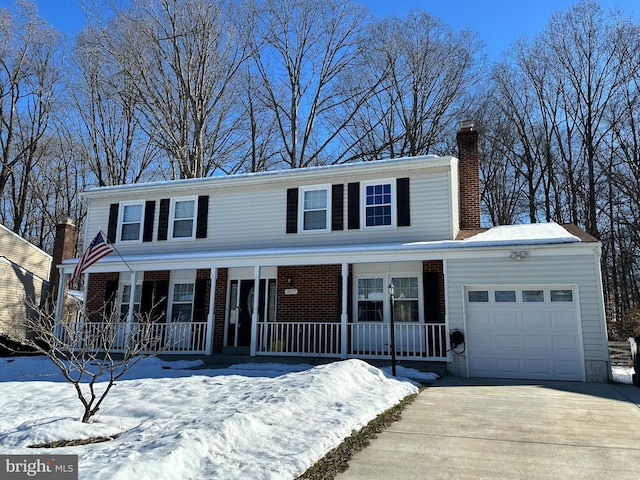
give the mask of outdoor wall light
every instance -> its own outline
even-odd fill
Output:
[[[289,286],[291,286],[293,282],[293,278],[292,276],[288,276],[287,278],[287,282]]]
[[[512,251],[510,255],[510,258],[516,260],[522,260],[528,257],[528,252],[526,251]]]

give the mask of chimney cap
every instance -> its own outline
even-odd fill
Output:
[[[461,131],[471,131],[475,127],[475,123],[473,120],[467,119],[468,120],[463,120],[459,122],[459,124]]]

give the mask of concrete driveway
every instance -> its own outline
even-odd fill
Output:
[[[468,379],[445,377],[423,391],[403,413],[401,418],[351,460],[347,471],[338,476],[338,480],[455,479],[505,478],[512,479],[640,479],[640,389],[629,385],[483,379]]]

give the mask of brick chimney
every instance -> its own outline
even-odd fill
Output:
[[[474,123],[471,121],[462,121],[460,124],[460,130],[457,134],[456,138],[459,152],[458,154],[459,164],[459,191],[460,229],[476,229],[481,228],[479,167],[478,138],[478,133],[474,128]]]
[[[70,218],[66,218],[64,221],[56,225],[56,232],[54,241],[53,256],[49,282],[50,286],[51,298],[55,301],[57,294],[59,279],[59,272],[57,266],[67,259],[74,257],[77,228],[72,222]]]

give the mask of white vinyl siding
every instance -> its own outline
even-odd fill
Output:
[[[573,301],[580,301],[580,314],[585,360],[608,361],[608,357],[602,298],[598,291],[597,267],[592,248],[584,248],[585,255],[570,254],[566,255],[544,255],[544,248],[536,251],[530,250],[528,259],[520,261],[511,260],[507,250],[498,258],[474,258],[471,263],[468,258],[464,259],[448,260],[446,272],[447,280],[448,317],[451,329],[464,329],[464,287],[471,285],[505,285],[504,291],[513,286],[523,285],[524,279],[531,285],[560,285],[576,285],[579,297]],[[540,290],[536,287],[531,290]]]
[[[154,241],[136,245],[124,245],[118,250],[124,255],[144,251],[145,255],[173,252],[177,249],[181,252],[213,251],[255,248],[281,248],[306,246],[343,245],[445,240],[452,239],[452,225],[453,208],[450,188],[451,166],[428,167],[430,159],[421,159],[425,167],[416,170],[416,162],[411,161],[412,169],[408,171],[402,161],[389,162],[390,166],[372,165],[365,170],[343,168],[338,177],[329,167],[323,177],[315,174],[309,179],[303,176],[294,183],[288,180],[286,174],[269,176],[263,182],[243,183],[217,183],[215,178],[211,178],[211,188],[198,186],[199,194],[208,194],[212,198],[208,214],[208,228],[211,234],[197,242],[163,242]],[[319,185],[344,184],[343,203],[343,219],[345,227],[347,223],[347,185],[351,182],[375,182],[380,179],[409,177],[411,184],[411,226],[400,228],[380,228],[331,231],[330,206],[328,210],[328,230],[310,235],[286,235],[286,190],[295,187],[302,189]],[[147,194],[144,184],[134,186],[117,193],[123,202],[140,200],[155,201],[157,207],[162,198],[176,199],[187,195],[193,188],[172,188],[171,182],[167,182],[163,190]],[[102,198],[90,198],[86,232],[94,232],[107,224],[112,197],[106,196]],[[155,208],[153,239],[157,236],[159,208]],[[171,239],[171,222],[168,234]]]

